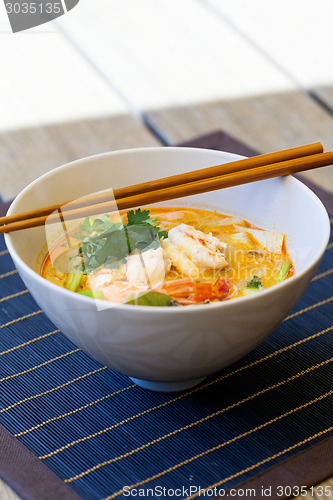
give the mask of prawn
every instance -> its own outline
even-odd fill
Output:
[[[167,281],[155,288],[156,291],[166,294],[176,301],[183,305],[187,305],[215,301],[220,301],[226,299],[230,292],[230,286],[228,280],[221,278],[218,279],[215,284],[207,283],[197,283],[188,278],[184,278]]]
[[[162,246],[168,253],[174,267],[183,275],[194,278],[199,276],[201,269],[209,268],[210,269],[219,269],[228,267],[228,263],[224,256],[224,252],[227,245],[219,240],[211,234],[207,234],[192,227],[185,224],[181,224],[169,230],[168,238],[162,241]]]

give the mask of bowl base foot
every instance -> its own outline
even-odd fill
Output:
[[[157,382],[144,380],[130,377],[132,381],[141,387],[148,390],[159,392],[175,392],[184,390],[188,389],[197,385],[205,379],[205,377],[194,379],[188,381],[176,382]]]

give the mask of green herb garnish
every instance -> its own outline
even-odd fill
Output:
[[[259,289],[262,284],[261,279],[257,276],[256,275],[251,279],[252,280],[247,282],[247,288]]]
[[[127,213],[128,223],[124,226],[120,223],[111,223],[107,214],[100,216],[92,221],[88,216],[80,226],[81,232],[76,232],[75,236],[82,241],[79,250],[79,255],[84,258],[84,272],[87,274],[102,265],[111,268],[118,268],[120,262],[124,262],[126,256],[134,250],[145,251],[158,248],[161,245],[159,241],[161,237],[167,237],[167,232],[160,230],[157,219],[151,218],[149,210],[142,211],[139,209],[135,211],[131,210]]]
[[[274,281],[277,283],[282,282],[289,272],[291,266],[290,262],[281,262],[278,266],[276,272],[274,276]]]
[[[102,290],[81,290],[76,292],[78,293],[78,294],[89,297],[97,299],[106,299]]]
[[[81,282],[84,274],[82,271],[75,271],[77,272],[72,272],[68,274],[65,284],[65,288],[71,291],[76,291],[80,285]]]
[[[124,303],[130,305],[153,306],[170,306],[174,302],[172,298],[165,294],[154,291],[150,291],[146,292],[142,292],[132,293],[127,296]]]
[[[150,218],[150,210],[145,210],[141,211],[141,209],[134,210],[136,211],[131,210],[127,212],[127,217],[128,221],[125,227],[142,225],[145,226],[149,226],[153,227],[157,229],[159,238],[164,237],[168,235],[166,231],[161,231],[158,226],[159,221],[154,218]]]

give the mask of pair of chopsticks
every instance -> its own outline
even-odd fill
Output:
[[[59,218],[68,220],[146,205],[248,183],[316,168],[333,164],[333,152],[323,153],[323,147],[321,143],[314,143],[290,149],[270,153],[202,169],[130,186],[93,194],[74,200],[52,205],[18,214],[0,218],[0,233],[7,233],[13,231],[40,226],[46,223],[59,222]]]

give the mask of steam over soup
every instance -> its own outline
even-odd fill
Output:
[[[284,233],[260,230],[241,218],[228,216],[215,212],[190,208],[179,208],[161,207],[148,210],[140,209],[121,214],[121,223],[114,214],[85,219],[70,235],[61,239],[50,251],[45,258],[41,270],[41,275],[50,281],[73,292],[118,303],[158,306],[167,306],[201,304],[226,300],[250,294],[257,293],[280,282],[293,274],[293,266],[286,250]]]

